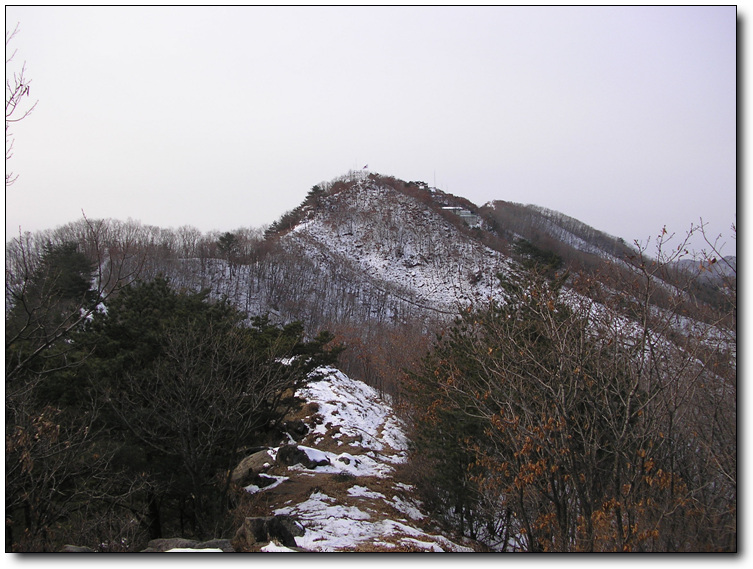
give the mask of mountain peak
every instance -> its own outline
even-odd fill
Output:
[[[455,313],[457,306],[471,301],[478,302],[494,296],[496,287],[496,273],[508,270],[509,260],[499,252],[489,248],[473,236],[466,220],[471,215],[480,223],[480,219],[470,211],[476,207],[466,200],[430,190],[426,185],[373,175],[346,184],[334,184],[319,197],[315,207],[309,207],[301,212],[300,221],[281,237],[282,243],[299,247],[302,253],[324,264],[347,264],[353,274],[369,280],[379,291],[391,290],[391,295],[435,313]]]

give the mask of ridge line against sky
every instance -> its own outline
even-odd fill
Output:
[[[267,225],[301,202],[311,186],[369,164],[370,170],[408,180],[422,180],[481,205],[495,199],[534,204],[556,210],[630,242],[659,234],[663,226],[680,234],[703,215],[713,233],[726,232],[736,219],[737,149],[737,11],[735,6],[358,7],[30,7],[6,6],[6,28],[19,22],[17,65],[26,60],[32,99],[40,102],[32,115],[12,128],[16,150],[7,167],[20,177],[6,192],[6,238],[71,222],[82,217],[132,219],[164,227],[193,225],[204,231]]]

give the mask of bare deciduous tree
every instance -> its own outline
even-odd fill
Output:
[[[413,380],[414,423],[426,457],[442,455],[464,460],[453,479],[434,474],[435,488],[445,488],[429,498],[462,528],[483,532],[490,543],[502,539],[500,547],[555,551],[661,551],[736,550],[736,408],[735,345],[725,337],[726,313],[693,302],[692,273],[684,284],[676,275],[670,285],[665,274],[684,253],[687,240],[674,247],[664,230],[656,240],[656,256],[649,256],[640,244],[631,261],[635,277],[615,288],[587,275],[569,291],[538,276],[507,281],[508,303],[468,311],[446,335]]]
[[[19,32],[18,23],[12,31],[6,30],[5,42],[6,54],[6,159],[6,188],[12,185],[19,176],[8,170],[7,163],[13,155],[14,140],[10,129],[12,124],[17,123],[29,116],[35,108],[38,101],[28,105],[24,105],[24,100],[30,98],[30,87],[31,81],[26,74],[26,65],[24,61],[19,71],[15,71],[8,77],[8,68],[17,54],[17,49],[10,50],[12,41]]]

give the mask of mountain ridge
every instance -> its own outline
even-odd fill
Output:
[[[206,293],[208,299],[224,299],[251,319],[265,315],[273,326],[291,324],[311,339],[326,330],[332,344],[345,348],[324,384],[314,382],[295,395],[304,401],[288,422],[305,422],[308,431],[287,431],[287,440],[266,450],[275,463],[245,490],[260,499],[247,513],[264,517],[293,515],[308,522],[309,536],[299,543],[312,550],[364,550],[365,544],[346,546],[328,531],[323,517],[356,520],[358,536],[381,541],[375,550],[457,550],[468,545],[442,537],[427,537],[407,512],[422,512],[404,478],[392,484],[379,475],[399,469],[402,460],[382,462],[366,475],[355,467],[376,461],[380,450],[356,444],[359,436],[379,438],[355,418],[358,405],[379,395],[384,411],[401,397],[436,347],[466,322],[470,331],[487,312],[497,314],[523,300],[535,304],[542,290],[552,298],[535,309],[543,321],[556,324],[561,317],[573,330],[591,328],[616,334],[615,346],[634,348],[628,359],[649,357],[644,344],[679,355],[688,349],[712,353],[725,372],[736,365],[736,258],[730,257],[683,261],[682,246],[658,260],[620,240],[555,211],[498,200],[479,207],[464,198],[436,190],[421,182],[407,182],[376,174],[356,173],[313,187],[301,204],[265,230],[242,230],[204,235],[186,228],[164,230],[129,222],[89,219],[37,235],[21,236],[6,246],[6,312],[35,275],[28,271],[58,244],[67,252],[88,256],[94,268],[91,287],[101,304],[90,310],[106,313],[108,301],[128,284],[164,276],[165,288]],[[276,459],[282,447],[320,465],[294,468],[296,479],[289,482],[292,465]],[[399,455],[408,447],[396,439],[388,445]],[[370,422],[381,424],[386,415],[370,413]],[[340,382],[339,389],[324,389],[327,380]],[[500,548],[523,547],[503,539]],[[408,418],[417,416],[405,404],[402,411]],[[493,357],[482,345],[478,357]],[[86,314],[79,310],[76,315],[85,326]],[[709,381],[716,381],[715,371],[709,367]],[[433,378],[440,370],[430,367],[428,377]],[[661,357],[656,372],[665,373]],[[450,511],[449,526],[457,521]],[[424,470],[438,463],[423,463]]]

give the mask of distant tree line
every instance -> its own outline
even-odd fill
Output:
[[[101,270],[75,241],[44,245],[37,259],[26,258],[26,275],[6,271],[6,551],[55,551],[65,543],[82,543],[107,551],[139,550],[151,538],[172,534],[209,538],[228,532],[233,502],[229,473],[246,448],[280,437],[280,419],[294,402],[291,395],[317,366],[334,363],[340,350],[327,347],[333,337],[325,332],[309,339],[300,323],[274,325],[264,316],[250,318],[225,300],[211,300],[207,291],[178,290],[164,277],[143,280],[124,270],[132,259],[119,258],[119,266],[106,266],[112,280],[101,280]],[[19,258],[12,268],[25,268]]]

